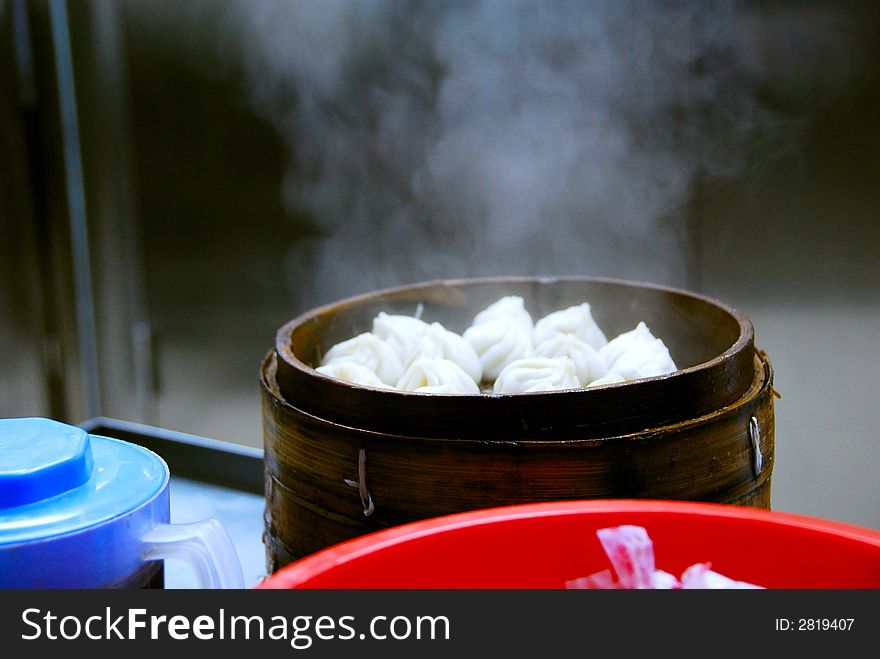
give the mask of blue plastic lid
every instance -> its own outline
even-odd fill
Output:
[[[80,429],[47,418],[0,419],[0,546],[47,539],[97,526],[134,510],[165,488],[168,478],[167,466],[157,455],[137,445],[109,438],[91,435]]]
[[[0,507],[7,508],[45,499],[83,485],[90,477],[93,465],[89,437],[84,430],[45,419],[0,419]]]

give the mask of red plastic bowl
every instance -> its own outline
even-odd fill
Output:
[[[416,522],[367,535],[330,547],[284,567],[261,583],[258,588],[563,588],[566,581],[611,568],[594,532],[600,528],[629,524],[644,526],[654,543],[657,568],[678,575],[693,563],[710,562],[712,569],[730,578],[772,588],[880,588],[880,532],[822,519],[721,504],[634,500],[597,500],[529,504],[463,513]]]

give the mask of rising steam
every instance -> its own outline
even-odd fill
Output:
[[[309,213],[315,235],[290,247],[288,275],[306,306],[381,287],[428,279],[495,274],[591,274],[687,285],[694,238],[688,230],[692,190],[701,177],[723,176],[738,169],[758,131],[780,123],[758,100],[744,64],[737,6],[734,2],[518,2],[503,0],[444,2],[305,0],[298,2],[240,2],[232,16],[257,106],[277,127],[289,145],[290,163],[282,193],[291,212]]]

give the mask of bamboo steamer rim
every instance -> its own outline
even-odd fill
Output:
[[[748,317],[737,309],[715,299],[686,290],[650,283],[599,277],[566,276],[562,277],[497,277],[436,280],[364,293],[309,310],[284,324],[275,335],[278,392],[287,401],[308,414],[345,425],[379,431],[430,437],[481,437],[490,429],[503,429],[512,439],[547,438],[574,430],[585,439],[626,434],[703,415],[735,402],[749,389],[754,377],[754,326]],[[385,300],[454,299],[462,297],[461,289],[480,285],[515,286],[551,286],[555,284],[608,286],[671,296],[713,309],[737,324],[739,334],[730,346],[713,358],[664,375],[586,389],[510,394],[482,393],[470,396],[391,390],[353,384],[322,374],[297,355],[294,336],[304,328],[320,325],[322,319]]]
[[[591,438],[581,436],[540,440],[522,439],[515,442],[518,446],[525,448],[533,447],[542,450],[551,445],[555,448],[574,448],[590,445],[638,442],[648,436],[672,436],[673,432],[684,433],[720,418],[752,410],[757,402],[766,399],[772,403],[774,374],[773,366],[763,351],[755,351],[753,381],[741,397],[720,408],[709,411],[702,415],[684,420],[616,435]],[[271,400],[273,405],[289,414],[300,415],[327,425],[331,430],[346,434],[357,433],[365,443],[380,444],[389,437],[383,432],[319,418],[291,404],[279,390],[277,378],[277,353],[271,349],[262,360],[260,383],[263,394]],[[399,442],[448,442],[452,445],[461,445],[470,443],[489,444],[497,443],[510,444],[510,440],[484,436],[479,438],[450,438],[428,437],[398,433],[392,439]],[[761,448],[768,455],[772,465],[772,442]],[[762,433],[762,442],[767,437]],[[767,469],[767,477],[772,469]]]

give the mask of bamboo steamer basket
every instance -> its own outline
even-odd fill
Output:
[[[632,498],[703,501],[769,508],[774,449],[773,370],[767,355],[755,348],[753,324],[742,312],[695,293],[648,284],[605,279],[573,278],[498,278],[432,282],[371,293],[312,310],[281,327],[261,369],[266,494],[265,535],[268,571],[272,572],[297,559],[352,537],[416,520],[482,508],[552,500]],[[314,371],[322,355],[334,344],[368,330],[378,312],[415,315],[462,333],[476,313],[504,295],[521,295],[534,318],[583,302],[590,302],[594,319],[610,338],[645,321],[655,335],[663,339],[680,370],[671,374],[592,389],[534,393],[458,396],[383,390],[349,384]]]

